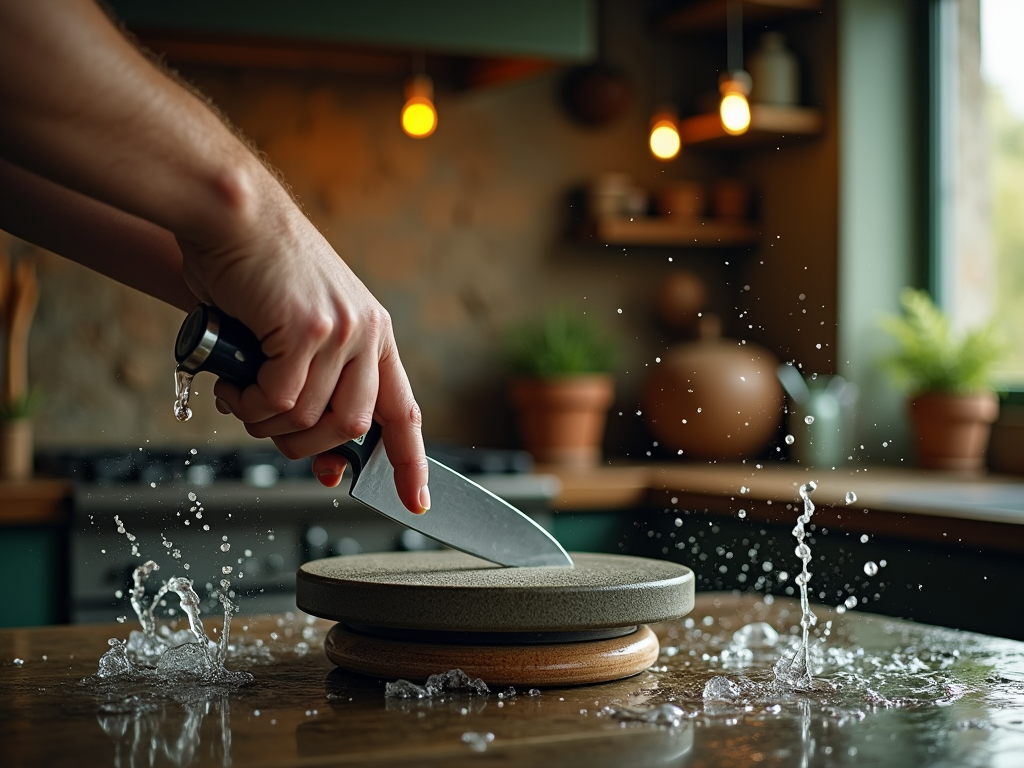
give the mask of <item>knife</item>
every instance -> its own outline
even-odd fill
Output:
[[[541,526],[506,501],[428,456],[432,509],[426,513],[418,515],[406,510],[395,489],[393,470],[381,438],[381,427],[375,421],[367,434],[331,449],[347,459],[353,475],[349,494],[356,500],[387,517],[450,547],[503,566],[550,566],[573,567],[573,562],[562,546]],[[259,340],[245,325],[214,307],[200,304],[189,313],[179,330],[175,345],[175,355],[179,369],[194,375],[203,371],[212,373],[241,388],[254,384],[258,371],[265,359]]]

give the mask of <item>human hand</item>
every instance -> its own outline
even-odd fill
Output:
[[[241,391],[223,380],[214,387],[218,409],[241,418],[251,436],[272,438],[282,453],[292,459],[315,454],[312,470],[328,488],[337,485],[347,462],[329,449],[366,433],[373,419],[380,422],[399,497],[410,511],[421,513],[430,507],[420,413],[398,354],[389,315],[274,181],[244,205],[256,207],[249,230],[222,239],[214,246],[181,242],[185,280],[196,295],[242,321],[258,336],[267,359],[258,372],[257,383]]]

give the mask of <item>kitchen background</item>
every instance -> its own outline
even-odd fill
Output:
[[[141,36],[215,103],[282,172],[316,225],[389,311],[431,443],[506,448],[520,446],[501,347],[509,327],[557,306],[588,314],[622,347],[602,456],[612,465],[576,481],[563,475],[561,492],[533,474],[520,477],[509,498],[549,525],[569,548],[673,557],[694,567],[701,589],[793,589],[777,575],[792,556],[790,505],[805,468],[789,463],[785,483],[758,482],[749,496],[741,496],[753,463],[718,468],[683,460],[656,446],[641,414],[641,392],[655,362],[679,337],[656,320],[655,297],[671,276],[684,270],[700,276],[729,339],[761,345],[810,374],[840,373],[860,386],[849,473],[826,488],[814,545],[832,564],[815,599],[838,605],[854,590],[873,599],[872,610],[1023,637],[1021,619],[1006,618],[998,593],[941,573],[969,574],[1003,584],[1019,577],[1021,486],[1008,484],[981,498],[919,475],[898,500],[874,480],[874,464],[910,462],[903,398],[882,376],[876,362],[886,343],[878,328],[879,313],[896,311],[901,287],[923,283],[928,246],[926,109],[927,51],[925,5],[893,0],[744,2],[744,10],[781,6],[780,16],[744,26],[745,55],[759,48],[764,31],[780,31],[799,62],[799,105],[816,110],[821,126],[800,137],[779,129],[766,141],[687,145],[673,162],[658,162],[647,147],[651,116],[663,102],[673,101],[684,118],[701,111],[728,62],[724,1],[564,0],[564,5],[519,0],[517,11],[542,19],[555,8],[576,10],[578,43],[557,54],[530,49],[490,51],[435,40],[471,2],[432,0],[438,15],[418,30],[405,21],[405,38],[331,46],[292,41],[282,59],[279,40],[257,40],[256,54],[203,31],[168,34],[131,21],[163,7],[120,0],[113,4]],[[17,606],[1,606],[11,624],[109,619],[125,610],[117,593],[139,560],[116,530],[115,513],[162,555],[164,533],[184,552],[198,583],[216,577],[224,558],[212,537],[178,525],[188,489],[197,490],[207,523],[230,540],[246,579],[244,612],[287,609],[293,573],[301,560],[325,555],[423,545],[309,478],[305,469],[278,465],[285,478],[259,476],[277,454],[213,408],[211,376],[197,377],[192,421],[179,424],[172,415],[172,347],[182,313],[0,232],[0,247],[37,260],[42,291],[29,349],[30,376],[47,398],[33,425],[41,457],[98,449],[112,451],[72,478],[107,473],[53,497],[54,516],[41,523],[4,522],[0,578],[35,586]],[[610,244],[580,233],[582,191],[608,173],[624,173],[653,196],[667,181],[741,179],[753,192],[754,244],[718,248],[676,239],[659,245]],[[567,76],[598,59],[625,73],[631,97],[617,119],[597,127],[580,124],[564,105]],[[405,81],[421,64],[435,80],[439,127],[424,141],[405,136],[399,124]],[[459,73],[468,60],[519,73],[518,77],[466,87]],[[871,464],[871,481],[858,479],[864,514],[850,518],[843,501],[854,473]],[[711,7],[713,21],[672,29],[674,12]],[[956,3],[965,40],[978,29],[978,2]],[[877,582],[863,586],[867,552],[890,563]],[[227,451],[257,447],[271,450],[247,458],[252,476]],[[782,429],[759,455],[786,456]],[[393,0],[379,6],[401,15],[426,6]],[[968,168],[973,148],[968,125],[959,160]],[[170,479],[189,449],[191,477]],[[154,453],[150,466],[121,460],[142,450]],[[224,464],[233,470],[212,484],[204,473]],[[210,10],[197,0],[178,0],[173,8]],[[921,488],[932,493],[925,507],[913,506]]]
[[[429,140],[415,141],[402,133],[398,119],[405,76],[182,65],[179,71],[217,104],[283,174],[329,241],[392,314],[400,350],[424,414],[425,436],[469,445],[514,446],[517,442],[501,349],[508,326],[562,304],[592,314],[625,351],[616,375],[618,395],[604,445],[612,457],[649,450],[651,441],[636,411],[649,364],[676,338],[654,318],[653,297],[666,277],[680,268],[699,274],[709,287],[709,308],[723,317],[726,335],[764,344],[782,359],[799,361],[807,372],[835,373],[838,224],[836,77],[836,6],[826,1],[819,10],[775,23],[800,61],[801,102],[823,110],[823,135],[746,152],[709,152],[686,148],[672,164],[653,159],[645,141],[652,111],[664,98],[666,79],[683,113],[696,111],[699,96],[713,92],[726,60],[724,28],[686,37],[652,30],[654,6],[621,0],[600,3],[600,37],[605,60],[625,71],[633,94],[625,112],[608,126],[583,127],[571,118],[558,97],[569,61],[517,82],[455,90],[438,77],[439,128]],[[46,393],[47,405],[35,422],[39,447],[243,444],[249,440],[238,422],[215,413],[209,377],[198,378],[193,421],[180,425],[172,417],[172,343],[181,313],[50,254],[38,253],[42,295],[31,339],[30,368],[33,381]],[[607,172],[625,172],[648,191],[671,179],[744,178],[755,189],[761,244],[737,249],[623,247],[579,242],[569,234],[574,216],[571,192]],[[747,50],[758,46],[757,28],[747,30]]]

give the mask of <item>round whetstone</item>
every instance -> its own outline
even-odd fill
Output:
[[[496,632],[566,632],[631,626],[678,618],[693,609],[694,579],[690,569],[671,562],[616,555],[572,553],[575,568],[542,567],[504,568],[455,551],[369,554],[322,559],[302,565],[297,575],[297,606],[305,612],[328,619],[354,624],[414,630]]]
[[[541,645],[472,646],[414,642],[368,637],[352,631],[343,624],[336,624],[328,633],[324,646],[327,657],[343,669],[369,675],[393,679],[402,678],[419,684],[438,671],[459,668],[473,678],[480,677],[490,686],[520,685],[553,686],[593,684],[632,676],[646,669],[658,659],[659,643],[653,631],[644,624],[626,636],[597,641]]]

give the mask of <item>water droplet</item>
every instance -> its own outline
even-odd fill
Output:
[[[869,539],[869,537],[867,534],[863,534],[860,538],[860,542],[863,544],[868,543]]]
[[[226,565],[222,567],[222,574],[227,575],[233,572],[233,567],[228,565]]]
[[[222,552],[226,552],[230,550],[230,544],[226,542],[222,544],[220,548]]]
[[[748,515],[747,514],[746,510],[742,509],[741,508],[738,512],[738,516],[742,519],[746,517]]]
[[[845,607],[851,610],[857,606],[858,602],[857,597],[850,595],[844,602]]]
[[[334,499],[333,502],[333,506],[337,508],[338,506],[339,508],[339,503],[338,499]]]
[[[792,445],[795,441],[795,437],[790,434],[785,436],[785,441],[787,445]]]
[[[879,566],[883,568],[886,567],[887,563],[886,560],[883,559],[879,561]]]
[[[116,622],[123,624],[126,620],[126,616],[118,616],[116,620],[118,621]]]
[[[197,501],[197,497],[195,493],[190,491],[187,495],[188,499],[193,502]]]
[[[175,372],[175,391],[176,397],[173,410],[175,418],[180,422],[188,421],[192,416],[192,410],[188,407],[190,391],[190,387],[193,380],[193,374],[176,367]]]
[[[875,576],[878,571],[878,566],[874,561],[869,561],[865,563],[863,570],[867,576]]]
[[[851,504],[857,502],[857,495],[852,491],[848,491],[845,497],[846,504]]]
[[[806,415],[804,419],[805,424],[809,425],[813,424],[814,420],[814,416],[810,415]]]
[[[15,658],[12,663],[16,666],[20,666],[19,667],[24,665],[24,660],[20,658]]]
[[[198,451],[194,448],[190,450],[190,454],[193,455],[197,455]]]
[[[470,747],[473,751],[480,752],[484,752],[490,743],[494,741],[494,734],[489,732],[485,733],[467,732],[462,734],[461,739],[463,743]]]

